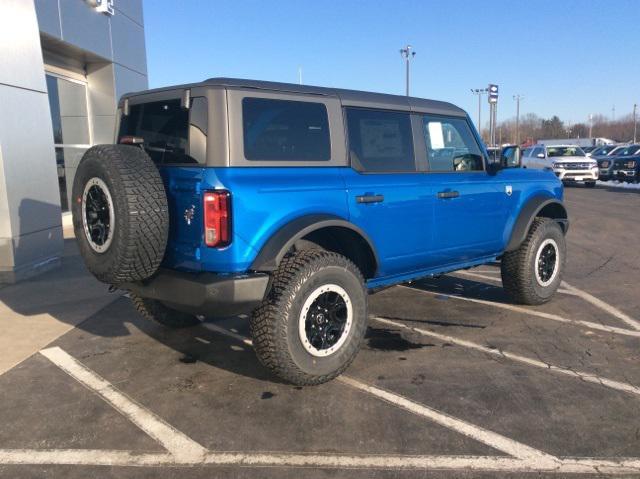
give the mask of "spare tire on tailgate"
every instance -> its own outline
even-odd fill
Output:
[[[72,207],[74,230],[81,254],[89,271],[103,282],[115,285],[127,282],[142,280],[154,274],[162,261],[167,243],[169,227],[169,218],[166,192],[158,170],[150,158],[140,147],[127,145],[99,145],[91,148],[85,153],[78,167],[73,186]]]

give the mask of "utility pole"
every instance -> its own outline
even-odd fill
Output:
[[[524,96],[518,94],[513,96],[513,98],[516,102],[517,106],[516,115],[516,139],[515,143],[516,145],[520,145],[519,134],[519,125],[520,105],[520,101],[524,99]]]
[[[482,137],[481,115],[481,105],[482,95],[486,93],[488,93],[488,88],[484,88],[482,89],[470,89],[472,93],[473,94],[478,96],[478,121],[477,125],[478,131]]]
[[[303,72],[302,67],[299,67],[298,70],[299,84],[302,85],[303,83]]]
[[[406,47],[400,50],[401,56],[405,59],[406,63],[406,96],[409,96],[410,90],[410,60],[414,58],[416,54],[411,45],[406,45]]]
[[[633,118],[634,126],[633,143],[635,144],[637,141],[637,104],[634,103],[633,108]]]
[[[612,122],[615,122],[615,114],[616,108],[615,110],[615,105],[613,105],[611,112],[612,110]]]
[[[589,117],[589,138],[593,138],[593,114],[590,114]]]

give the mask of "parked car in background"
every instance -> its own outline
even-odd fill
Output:
[[[598,147],[592,151],[590,157],[595,159],[604,158],[611,154],[616,148],[620,147],[620,145],[615,144],[617,145],[606,145]]]
[[[640,154],[640,145],[622,145],[624,146],[619,146],[610,151],[608,155],[596,158],[598,164],[598,168],[600,172],[600,180],[603,181],[613,180],[620,176],[616,173],[612,173],[616,168],[615,164],[617,159],[623,160]],[[627,171],[627,169],[623,168],[624,161],[618,163],[617,171]],[[636,161],[632,159],[629,161]]]
[[[620,181],[635,182],[640,181],[640,144],[626,146],[617,156],[611,158],[610,175],[610,179],[616,179]]]
[[[599,147],[595,146],[588,146],[586,147],[582,147],[583,151],[585,152],[586,156],[591,156],[593,151]]]
[[[588,187],[593,187],[599,177],[598,165],[596,161],[588,157],[580,147],[576,145],[550,145],[548,146],[537,144],[533,148],[524,150],[522,158],[522,168],[552,169],[556,175],[563,183],[576,182],[584,183]]]

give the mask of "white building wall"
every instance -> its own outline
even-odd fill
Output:
[[[143,90],[148,88],[142,0],[114,0],[115,11],[113,16],[97,11],[93,2],[86,0],[0,0],[0,129],[0,282],[12,282],[33,275],[58,263],[62,252],[61,216],[57,171],[45,75],[45,67],[57,74],[68,72],[86,82],[88,95],[89,126],[92,144],[107,143],[113,141],[118,97],[127,92]],[[76,150],[79,154],[65,156],[67,186],[71,182],[82,150]]]
[[[3,0],[0,5],[0,123],[0,281],[11,282],[27,277],[56,265],[59,261],[62,251],[62,236],[59,195],[48,100],[43,72],[44,68],[40,46],[38,25],[34,5],[31,1],[19,0]]]

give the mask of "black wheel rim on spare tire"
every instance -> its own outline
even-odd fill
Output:
[[[106,251],[112,243],[115,229],[115,217],[113,200],[109,190],[104,181],[99,178],[93,177],[86,183],[81,200],[81,209],[83,228],[88,244],[95,252],[102,253]]]

